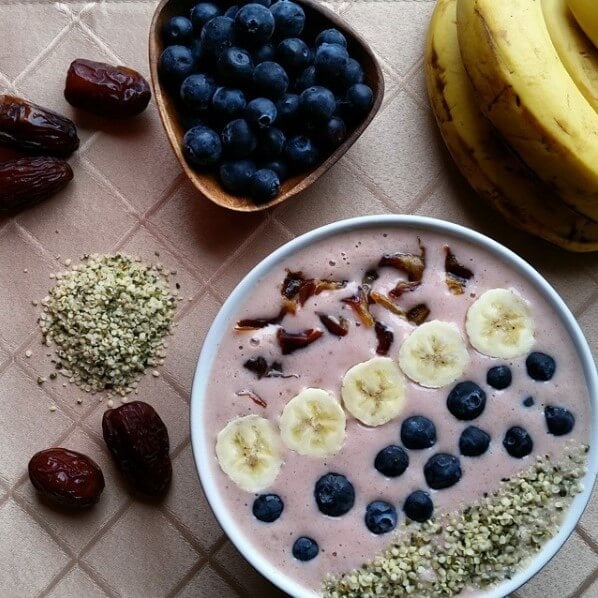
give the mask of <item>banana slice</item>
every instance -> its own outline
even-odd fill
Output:
[[[358,364],[348,370],[342,381],[342,397],[345,407],[356,419],[369,426],[380,426],[394,419],[401,413],[405,400],[405,378],[397,365],[391,358],[377,357]]]
[[[335,455],[343,446],[345,439],[346,416],[338,401],[327,391],[308,387],[288,402],[283,411],[280,421],[281,438],[286,446],[302,455],[321,457]]]
[[[514,358],[528,353],[534,344],[534,322],[528,302],[513,290],[499,288],[487,291],[478,298],[469,308],[466,318],[466,329],[471,345],[480,352],[491,357],[508,358]]]
[[[248,492],[259,492],[272,485],[278,474],[283,461],[280,440],[274,425],[268,420],[256,415],[249,415],[232,420],[217,436],[216,453],[219,464],[224,473],[242,489]]]
[[[399,353],[399,364],[403,372],[412,380],[425,387],[438,388],[445,386],[453,382],[462,375],[469,363],[469,355],[463,338],[456,324],[435,320],[424,324],[414,330],[401,346]]]

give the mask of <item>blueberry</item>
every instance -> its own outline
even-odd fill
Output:
[[[278,100],[277,99],[276,105],[278,120],[281,124],[287,125],[293,122],[297,117],[299,109],[299,96],[296,94],[288,93]]]
[[[192,51],[186,46],[175,45],[166,47],[160,57],[160,62],[159,67],[161,76],[168,84],[177,85],[193,72],[195,65],[195,60]]]
[[[249,123],[256,128],[259,129],[271,126],[276,121],[277,115],[276,107],[272,101],[266,98],[259,97],[252,100],[247,104],[245,111],[245,116]]]
[[[432,447],[436,441],[436,430],[432,421],[425,417],[420,415],[407,418],[402,424],[400,434],[402,442],[407,449],[424,449]]]
[[[324,80],[337,78],[345,71],[349,57],[346,48],[338,44],[323,43],[316,49],[315,60],[315,66],[317,75]]]
[[[235,36],[234,29],[234,22],[231,18],[223,16],[216,16],[205,24],[201,33],[201,40],[202,46],[205,52],[215,58],[217,58],[223,50],[234,45]]]
[[[477,418],[484,410],[486,402],[486,393],[476,384],[470,381],[466,381],[457,384],[450,392],[447,399],[447,408],[457,419],[467,421]]]
[[[195,111],[203,111],[208,109],[216,89],[214,81],[211,77],[205,74],[193,74],[186,78],[181,85],[180,96],[185,106]]]
[[[358,61],[352,58],[349,58],[345,69],[343,75],[343,83],[345,87],[349,87],[355,84],[363,83],[364,77],[363,69]]]
[[[522,401],[522,404],[526,407],[532,407],[535,403],[534,398],[531,396],[529,396]]]
[[[302,71],[295,81],[295,90],[299,93],[308,88],[316,85],[316,73],[315,66],[311,65]]]
[[[284,155],[294,170],[302,170],[307,169],[315,165],[319,158],[318,150],[310,138],[302,135],[298,135],[287,140],[284,150]]]
[[[368,529],[373,533],[377,535],[384,534],[394,530],[397,524],[397,512],[394,506],[387,502],[378,500],[368,504],[366,508],[365,523]]]
[[[357,115],[362,115],[368,112],[373,103],[373,92],[370,87],[361,83],[350,86],[347,92],[347,98],[352,108]]]
[[[374,464],[377,471],[378,471],[387,477],[395,478],[403,474],[409,465],[409,458],[407,452],[401,447],[397,445],[389,445],[378,452],[375,459]]]
[[[344,35],[336,29],[332,28],[321,31],[317,36],[315,42],[316,47],[317,47],[324,43],[333,44],[337,44],[347,48],[347,41]]]
[[[556,436],[561,436],[570,433],[575,424],[575,416],[567,409],[562,407],[546,406],[544,412],[546,422],[549,433]]]
[[[240,8],[238,5],[233,5],[229,7],[226,10],[223,15],[229,18],[234,19]]]
[[[343,475],[335,473],[328,473],[321,477],[317,482],[315,486],[314,494],[316,502],[320,511],[325,514],[334,517],[342,516],[348,512],[354,506],[355,498],[355,492],[352,483]]]
[[[270,61],[274,61],[276,56],[276,52],[275,47],[271,43],[267,43],[262,46],[255,51],[253,55],[254,60],[254,64],[257,65],[263,62]]]
[[[251,178],[249,188],[250,194],[253,200],[257,203],[263,203],[273,199],[280,193],[280,179],[275,171],[265,168],[261,168],[255,172]]]
[[[422,523],[430,519],[433,513],[434,507],[431,497],[427,492],[420,490],[416,490],[409,495],[405,501],[403,508],[405,515],[411,520]]]
[[[247,121],[243,119],[235,119],[224,126],[221,136],[223,149],[228,156],[235,158],[243,158],[249,155],[256,147],[256,139]]]
[[[227,120],[233,119],[233,118],[242,114],[246,106],[246,101],[245,96],[241,90],[222,87],[219,87],[215,92],[212,98],[212,107],[215,114]]]
[[[253,504],[252,511],[254,516],[259,520],[263,522],[270,523],[278,519],[282,513],[284,508],[284,504],[281,498],[275,494],[265,494],[257,497]]]
[[[312,56],[310,49],[304,41],[298,38],[287,38],[280,42],[276,49],[277,57],[279,61],[287,71],[296,73],[305,69],[310,64]]]
[[[461,454],[465,456],[474,457],[480,456],[486,452],[489,446],[491,438],[488,433],[475,426],[468,426],[461,434],[459,440],[459,449]]]
[[[275,28],[276,36],[280,39],[290,37],[294,37],[300,35],[303,30],[305,23],[305,14],[303,9],[300,5],[288,0],[281,0],[272,5],[271,12],[274,18],[276,27]]]
[[[297,560],[304,561],[309,561],[315,558],[319,552],[319,548],[317,542],[311,538],[302,536],[295,541],[292,548],[292,554]]]
[[[505,365],[501,365],[490,368],[487,373],[487,378],[486,378],[488,385],[498,390],[502,390],[510,386],[512,379],[511,369]]]
[[[281,182],[285,180],[288,176],[288,166],[281,160],[274,160],[263,164],[263,168],[265,168],[274,171],[278,176]]]
[[[267,160],[278,157],[282,152],[286,139],[284,133],[279,129],[275,127],[269,127],[259,132],[258,137],[258,146],[257,150],[260,157]]]
[[[180,122],[182,127],[186,131],[196,126],[206,126],[205,118],[194,113],[190,113],[189,111],[184,111],[179,117]]]
[[[256,47],[265,43],[270,39],[274,31],[275,25],[274,17],[268,8],[256,3],[251,3],[242,7],[236,15],[234,20],[235,32],[245,45]]]
[[[526,360],[526,367],[528,375],[534,380],[539,381],[549,381],[553,376],[556,369],[556,364],[554,359],[550,356],[541,352],[532,352]]]
[[[265,61],[256,66],[253,75],[253,79],[254,87],[257,93],[267,97],[276,99],[284,95],[287,90],[289,82],[288,75],[281,65],[275,62],[269,61]]]
[[[523,428],[519,426],[513,426],[507,431],[503,440],[503,445],[509,455],[515,458],[522,458],[530,454],[533,449],[533,441],[528,432]]]
[[[208,167],[213,165],[220,159],[222,152],[222,147],[220,139],[217,133],[211,129],[207,127],[199,125],[190,129],[185,133],[183,141],[183,152],[187,161],[193,166],[198,167]]]
[[[190,20],[182,16],[176,16],[169,19],[163,26],[162,31],[162,35],[165,43],[169,45],[174,44],[184,45],[190,42],[193,30],[193,26]]]
[[[249,186],[251,178],[257,169],[255,163],[250,160],[242,159],[243,160],[227,161],[222,163],[219,170],[220,180],[224,189],[232,193],[237,193],[248,194]]]
[[[326,124],[324,137],[327,145],[333,148],[337,147],[345,140],[347,132],[346,126],[343,120],[340,117],[334,116]]]
[[[234,47],[224,49],[218,58],[217,64],[219,74],[225,82],[242,85],[251,80],[254,68],[251,55],[245,50]]]
[[[458,457],[445,453],[438,453],[431,457],[426,463],[424,467],[424,476],[429,487],[436,490],[444,489],[452,486],[458,482],[462,476],[462,471]]]
[[[201,2],[193,7],[190,14],[192,23],[196,33],[200,33],[206,23],[217,16],[221,15],[221,9],[215,4],[207,2]]]
[[[271,7],[271,0],[241,0],[240,4],[243,6],[249,4],[259,4],[267,8]]]
[[[328,121],[332,116],[336,107],[336,101],[333,93],[327,88],[320,86],[314,86],[306,89],[300,94],[300,108],[303,114],[309,119],[316,121]]]

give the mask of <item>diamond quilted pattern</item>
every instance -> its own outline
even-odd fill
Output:
[[[0,507],[0,533],[5,540],[0,543],[0,562],[2,562],[2,573],[0,577],[0,594],[4,596],[35,596],[68,564],[68,557],[46,532],[20,507],[14,501],[9,500]]]
[[[158,598],[165,595],[173,588],[198,560],[199,555],[162,514],[151,504],[136,503],[129,508],[119,521],[117,525],[113,525],[83,559],[96,574],[113,588],[118,588],[119,592],[127,596],[143,596],[147,598]]]
[[[55,443],[66,431],[72,423],[71,419],[59,410],[51,413],[48,407],[53,403],[35,381],[27,376],[13,364],[0,377],[0,426],[3,431],[0,435],[0,477],[12,485],[25,474],[28,461],[33,454]],[[39,430],[44,430],[44,434],[40,435]]]
[[[0,71],[12,80],[38,60],[43,59],[46,49],[56,38],[60,34],[64,37],[70,21],[68,12],[53,3],[45,3],[40,5],[34,4],[23,6],[18,4],[3,6],[0,22],[0,39],[6,40],[0,52]],[[19,40],[18,51],[7,41],[13,39],[15,26],[20,28],[28,27],[30,33]],[[37,20],[44,23],[43,27],[30,28],[29,24]]]
[[[199,348],[221,304],[238,280],[260,259],[293,236],[339,218],[392,211],[432,215],[469,225],[515,248],[545,274],[574,309],[597,353],[598,259],[588,256],[568,257],[503,226],[468,189],[444,151],[429,110],[422,68],[424,35],[434,0],[403,0],[396,2],[329,1],[325,5],[348,19],[371,42],[385,72],[386,96],[381,112],[347,156],[307,192],[267,214],[235,214],[213,206],[186,183],[160,125],[154,101],[143,115],[129,123],[113,123],[73,110],[63,98],[64,75],[71,60],[80,57],[126,64],[148,74],[147,47],[148,26],[158,0],[0,0],[0,93],[17,93],[75,119],[83,145],[71,161],[76,178],[58,197],[12,218],[0,215],[0,536],[8,541],[0,542],[0,595],[9,597],[98,598],[105,597],[276,597],[284,596],[254,570],[223,535],[198,484],[189,438],[188,401]],[[140,255],[179,273],[171,279],[181,296],[166,359],[158,377],[145,376],[131,399],[146,400],[158,410],[169,428],[174,471],[173,487],[162,503],[145,502],[132,496],[107,453],[101,435],[101,418],[108,404],[59,378],[37,385],[36,378],[53,372],[52,349],[41,345],[36,319],[41,309],[30,301],[44,297],[53,283],[49,276],[67,257],[76,262],[82,253],[119,251]],[[38,498],[26,476],[26,463],[34,451],[59,444],[86,452],[102,466],[107,484],[100,503],[89,511],[71,516],[46,506]],[[595,495],[576,533],[546,571],[517,593],[518,598],[577,596],[595,598],[597,567],[595,512],[598,499]]]

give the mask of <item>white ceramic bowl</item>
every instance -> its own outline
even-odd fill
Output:
[[[592,419],[588,472],[583,481],[585,490],[576,496],[559,531],[528,564],[511,579],[483,593],[484,598],[501,598],[513,592],[539,572],[557,552],[573,531],[587,504],[598,472],[598,376],[590,349],[575,319],[561,298],[542,276],[520,257],[493,240],[469,229],[446,221],[416,216],[381,215],[348,219],[324,226],[301,236],[284,245],[257,265],[238,285],[224,304],[213,323],[205,340],[199,359],[193,384],[191,404],[191,434],[194,457],[202,485],[210,505],[223,529],[237,548],[252,565],[275,585],[295,598],[312,598],[316,595],[287,577],[283,571],[273,566],[253,548],[252,542],[240,533],[235,522],[219,497],[219,490],[211,475],[209,461],[214,451],[213,442],[204,435],[202,416],[209,377],[220,339],[230,331],[234,316],[241,304],[257,285],[261,278],[277,265],[285,262],[296,252],[316,242],[344,232],[374,227],[385,228],[411,228],[438,232],[467,241],[482,247],[521,274],[541,292],[560,317],[573,340],[583,367],[591,399]]]

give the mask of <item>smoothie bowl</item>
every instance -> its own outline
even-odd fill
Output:
[[[373,216],[337,222],[301,236],[266,258],[238,285],[219,313],[204,343],[194,380],[191,413],[193,452],[205,493],[222,527],[244,556],[264,575],[291,596],[504,596],[526,582],[550,560],[573,530],[588,500],[598,470],[597,376],[590,350],[570,311],[546,281],[522,259],[488,238],[451,223],[413,216]]]

